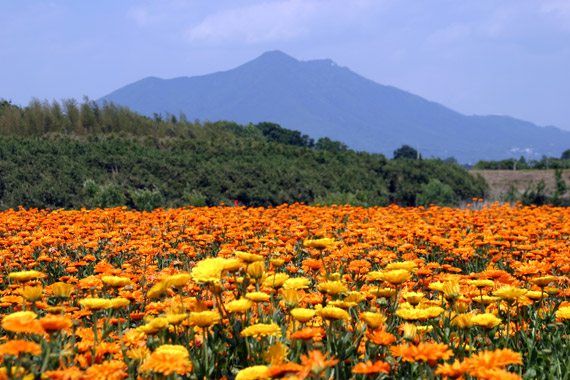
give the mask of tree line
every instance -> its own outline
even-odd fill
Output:
[[[484,197],[488,187],[482,178],[473,176],[460,166],[435,159],[416,159],[405,157],[395,160],[387,159],[384,155],[353,151],[344,144],[325,137],[314,140],[308,136],[270,122],[242,125],[229,121],[207,122],[189,121],[184,114],[143,116],[111,103],[99,103],[85,99],[81,104],[71,100],[50,103],[33,100],[28,107],[17,107],[4,99],[0,103],[0,208],[32,207],[66,208],[126,206],[137,210],[149,210],[159,207],[199,206],[236,203],[248,206],[266,206],[300,202],[315,204],[347,203],[363,207],[384,206],[394,203],[404,206],[437,204],[454,205],[474,197]]]

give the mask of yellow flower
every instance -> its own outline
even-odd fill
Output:
[[[201,312],[190,312],[190,323],[198,326],[202,328],[208,327],[219,322],[221,319],[219,312],[206,310]]]
[[[370,271],[367,275],[369,281],[384,281],[384,274],[383,272],[375,271]]]
[[[56,282],[51,285],[51,286],[52,291],[56,297],[65,298],[69,297],[70,295],[75,289],[73,285],[61,282]]]
[[[164,280],[157,283],[150,288],[147,293],[147,297],[150,299],[158,298],[160,297],[167,291],[168,285],[167,281]]]
[[[270,300],[270,295],[267,294],[262,292],[250,292],[252,293],[248,293],[244,296],[248,299],[254,302],[266,302]]]
[[[172,286],[177,288],[181,288],[192,279],[192,276],[188,273],[181,273],[174,275],[170,276],[165,280],[169,286]]]
[[[244,267],[243,263],[241,260],[237,259],[226,259],[224,263],[224,271],[233,272],[234,272]]]
[[[401,262],[394,262],[389,264],[385,267],[385,271],[389,271],[399,269],[403,269],[407,270],[411,272],[417,268],[417,266],[415,262],[409,261],[405,261]]]
[[[407,302],[414,306],[418,305],[424,298],[424,294],[420,292],[407,292],[403,294],[403,296]]]
[[[556,317],[561,319],[568,320],[570,319],[570,306],[565,306],[567,307],[560,307],[559,310],[556,311]]]
[[[556,278],[555,276],[544,276],[542,277],[541,277],[530,279],[530,282],[542,288],[543,287],[545,287],[553,281],[557,279]]]
[[[472,298],[472,301],[486,305],[487,305],[491,303],[496,302],[500,300],[500,297],[484,295],[482,297],[478,295]]]
[[[334,239],[330,238],[324,238],[320,239],[308,240],[304,241],[304,246],[306,247],[319,249],[321,250],[327,248],[334,247],[336,243]]]
[[[239,300],[235,300],[230,302],[226,305],[225,306],[226,310],[231,313],[244,313],[252,307],[253,303],[248,299],[241,299]]]
[[[290,311],[291,315],[298,321],[302,323],[305,323],[309,321],[315,316],[316,312],[315,310],[303,308],[295,308]]]
[[[115,309],[120,309],[120,308],[128,306],[130,303],[130,301],[128,299],[120,297],[116,298],[114,298],[109,300],[110,302],[110,308]]]
[[[387,288],[373,287],[368,290],[367,293],[375,297],[382,297],[389,298],[395,296],[396,292],[396,290],[391,288]]]
[[[144,360],[151,355],[150,350],[145,346],[141,347],[138,347],[131,349],[126,352],[126,356],[131,359],[135,361],[140,362],[144,361]]]
[[[234,380],[260,380],[269,379],[266,375],[269,368],[263,365],[254,365],[256,366],[247,367],[240,370],[236,376]]]
[[[22,294],[23,298],[27,300],[28,301],[33,302],[38,300],[42,298],[43,287],[39,286],[28,286],[23,289]]]
[[[344,319],[350,319],[349,313],[340,308],[334,306],[330,306],[328,305],[323,308],[317,311],[317,315],[325,319],[335,320]]]
[[[196,266],[192,269],[191,276],[193,281],[200,284],[205,284],[220,280],[226,264],[227,263],[227,259],[217,257],[215,258],[209,258],[199,261]]]
[[[257,281],[261,280],[264,274],[265,270],[265,265],[263,261],[257,261],[248,265],[247,269],[247,273],[249,276]]]
[[[285,288],[281,291],[281,295],[284,301],[287,308],[293,308],[297,306],[299,302],[299,295],[297,290],[295,289],[288,289],[284,287]]]
[[[28,271],[14,272],[8,274],[9,278],[18,282],[25,282],[29,281],[33,279],[41,278],[45,277],[45,274],[41,272],[33,270]]]
[[[473,326],[473,320],[474,314],[468,313],[462,313],[454,316],[451,320],[451,324],[461,329],[465,329],[470,327]]]
[[[493,287],[495,283],[491,280],[486,280],[482,279],[484,280],[470,280],[467,282],[469,286],[470,285],[476,287],[480,289],[487,287]]]
[[[118,288],[126,286],[131,285],[131,281],[129,278],[116,276],[103,276],[101,279],[103,283],[109,286]]]
[[[351,291],[353,292],[349,292],[349,293],[344,299],[345,302],[349,302],[358,304],[366,299],[366,297],[363,293],[356,291]]]
[[[272,258],[274,259],[270,259],[270,263],[274,266],[272,267],[278,268],[282,266],[285,262],[285,260],[284,259],[276,258]]]
[[[428,285],[428,288],[431,290],[440,291],[438,292],[443,292],[444,283],[437,281],[439,282],[433,282]]]
[[[415,337],[417,333],[418,327],[414,324],[408,323],[404,323],[400,326],[403,332],[403,339],[409,340],[413,340]]]
[[[499,297],[510,305],[511,304],[518,300],[523,300],[525,295],[528,291],[528,290],[508,285],[494,291],[493,294]]]
[[[527,297],[534,300],[540,300],[540,299],[548,297],[548,294],[541,291],[529,291],[524,295]]]
[[[285,281],[289,279],[289,275],[285,273],[278,273],[268,277],[264,280],[262,285],[266,287],[277,288],[278,288],[282,287],[285,282]]]
[[[87,298],[79,301],[79,304],[84,307],[90,310],[98,310],[111,308],[111,303],[109,299],[97,298]]]
[[[403,319],[408,320],[423,320],[435,318],[441,315],[445,310],[439,307],[433,306],[423,309],[400,308],[394,313]]]
[[[296,290],[301,289],[308,288],[309,283],[309,279],[305,277],[298,277],[294,278],[290,278],[284,282],[283,287],[283,289],[294,289]]]
[[[262,323],[258,323],[247,327],[241,332],[241,337],[254,337],[259,338],[263,337],[272,336],[281,337],[282,335],[280,326],[274,323],[266,324]]]
[[[318,290],[323,293],[327,293],[333,296],[335,296],[339,294],[348,292],[348,287],[344,282],[340,281],[326,281],[328,282],[321,283],[317,285]]]
[[[140,367],[140,371],[145,372],[150,371],[161,374],[166,377],[175,373],[179,375],[186,375],[192,371],[192,364],[189,359],[189,354],[186,348],[180,345],[166,345],[159,346],[151,355],[146,358],[144,362]]]
[[[188,318],[188,314],[167,314],[166,317],[170,325],[177,325],[181,323]]]
[[[360,314],[360,318],[365,321],[368,327],[374,330],[381,326],[385,324],[387,317],[384,315],[380,313],[372,312],[364,312]]]
[[[138,327],[137,330],[138,331],[142,332],[148,335],[153,334],[157,332],[165,329],[168,328],[169,324],[168,319],[164,317],[159,317],[151,320],[151,321],[144,325]]]
[[[460,294],[460,286],[458,282],[454,281],[449,281],[445,283],[444,284],[442,290],[447,301],[452,302],[454,302],[459,298]]]
[[[260,255],[256,254],[253,254],[241,251],[235,251],[234,254],[243,262],[249,264],[254,263],[252,262],[264,261],[264,257]]]
[[[337,307],[344,309],[348,309],[348,308],[357,306],[357,303],[353,302],[349,302],[342,300],[333,300],[327,303],[329,305]]]
[[[471,318],[471,322],[475,325],[487,328],[487,329],[491,329],[501,324],[502,320],[494,315],[490,313],[485,313],[483,314],[475,315]]]
[[[279,342],[276,342],[268,348],[264,355],[264,361],[272,366],[276,366],[284,362],[287,355],[288,351],[287,347],[283,344]]]
[[[403,283],[407,281],[412,278],[412,273],[409,271],[405,269],[397,269],[386,272],[383,273],[383,277],[384,281],[388,282],[393,285],[398,285]]]

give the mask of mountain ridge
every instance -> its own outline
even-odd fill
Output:
[[[262,53],[258,57],[233,69],[197,76],[166,79],[148,77],[127,85],[103,97],[99,101],[111,101],[147,116],[168,112],[177,116],[182,111],[189,119],[210,120],[231,120],[242,124],[270,121],[289,129],[297,130],[314,138],[327,137],[344,142],[352,149],[384,154],[390,157],[394,150],[404,144],[411,145],[420,150],[425,157],[454,157],[464,163],[484,159],[501,159],[523,155],[529,158],[539,158],[543,155],[557,156],[570,147],[570,133],[551,126],[545,128],[509,116],[491,115],[464,115],[443,105],[394,87],[379,84],[327,59],[300,61],[278,50]]]

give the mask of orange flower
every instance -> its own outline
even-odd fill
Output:
[[[77,367],[73,366],[65,369],[51,371],[47,371],[42,374],[42,379],[44,375],[46,379],[55,380],[84,380],[85,376],[83,372]]]
[[[36,319],[36,314],[32,312],[15,312],[5,317],[2,321],[2,328],[8,331],[19,333],[31,333],[41,335],[45,333],[45,331],[42,326],[40,322]]]
[[[372,343],[379,345],[384,345],[386,346],[391,344],[395,342],[396,341],[396,337],[392,334],[387,332],[383,329],[381,328],[382,329],[378,329],[374,330],[370,335],[369,333],[368,337]]]
[[[162,345],[157,348],[144,362],[139,369],[144,372],[150,371],[167,376],[175,373],[179,375],[184,375],[190,373],[192,370],[192,364],[189,359],[189,355],[188,351],[185,347],[178,345]]]
[[[106,361],[100,364],[93,365],[86,370],[86,379],[109,380],[120,380],[128,377],[128,373],[125,371],[127,367],[125,363],[117,360],[113,360],[109,361]]]
[[[65,317],[59,315],[49,314],[39,320],[41,325],[46,332],[51,333],[61,330],[71,328],[72,324],[71,320]]]
[[[41,348],[39,344],[29,341],[20,339],[18,340],[12,340],[5,342],[7,343],[0,344],[0,356],[8,355],[17,356],[22,353],[29,353],[33,355],[41,355]]]
[[[302,355],[300,359],[304,368],[302,372],[302,377],[307,377],[311,373],[314,375],[318,375],[322,372],[328,367],[336,365],[340,361],[337,359],[326,359],[326,355],[323,355],[322,351],[316,350],[308,351],[308,355]]]
[[[418,361],[424,361],[431,365],[435,365],[439,359],[448,360],[453,355],[453,351],[445,344],[441,343],[432,343],[421,342],[417,346],[405,344],[401,344],[397,346],[392,346],[390,350],[393,356],[401,356],[403,361],[413,362]]]
[[[486,377],[485,372],[491,369],[504,369],[507,365],[514,364],[522,365],[522,355],[507,348],[493,351],[482,351],[465,360],[471,367],[469,374],[476,377]]]
[[[352,373],[364,374],[368,374],[381,373],[389,374],[391,368],[389,364],[385,362],[381,361],[377,361],[373,363],[370,360],[365,363],[359,363],[352,368]]]
[[[316,341],[320,341],[325,336],[325,332],[322,328],[316,327],[305,327],[291,334],[291,339],[297,339],[306,340],[313,339]]]

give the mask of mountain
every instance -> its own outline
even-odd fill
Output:
[[[405,91],[373,82],[328,59],[320,60],[300,61],[280,51],[270,51],[234,69],[200,76],[165,79],[149,77],[123,87],[98,100],[108,101],[121,105],[148,116],[159,113],[178,115],[181,111],[191,120],[231,120],[242,124],[270,121],[289,129],[297,130],[314,138],[327,137],[344,142],[352,149],[384,154],[390,158],[394,150],[404,144],[412,146],[420,151],[424,157],[454,157],[462,163],[522,156],[535,160],[543,155],[557,157],[570,146],[570,133],[554,127],[542,127],[506,116],[467,116]]]

